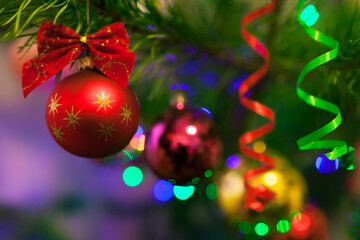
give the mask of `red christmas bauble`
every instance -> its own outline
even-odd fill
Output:
[[[218,134],[212,119],[206,113],[199,109],[187,107],[181,110],[174,108],[160,116],[150,128],[146,136],[145,149],[145,158],[148,164],[159,177],[168,180],[175,180],[175,184],[184,184],[193,182],[204,177],[205,170],[212,169],[219,163],[222,150],[222,145]]]
[[[136,96],[132,89],[128,86],[125,90],[107,77],[92,71],[81,71],[62,80],[52,91],[48,99],[46,106],[46,120],[49,131],[57,143],[66,150],[73,154],[83,157],[92,158],[99,158],[108,156],[114,154],[122,149],[128,144],[138,128],[140,115],[140,110],[138,101]]]

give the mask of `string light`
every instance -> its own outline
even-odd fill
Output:
[[[256,224],[255,229],[256,234],[260,236],[264,236],[269,232],[269,228],[267,224],[262,222],[260,222]]]
[[[207,177],[208,178],[212,176],[213,173],[212,170],[208,169],[209,170],[206,170],[204,174],[206,178]]]
[[[245,234],[249,234],[251,231],[251,224],[247,222],[240,222],[239,225],[239,229],[241,233]]]
[[[232,168],[236,168],[240,165],[240,161],[241,162],[239,157],[236,155],[232,155],[228,157],[226,162],[228,166],[228,167]]]
[[[192,196],[194,192],[195,188],[194,186],[179,186],[175,185],[173,188],[174,193],[175,197],[179,199],[180,200],[186,200]]]
[[[133,166],[129,166],[131,167],[126,168],[123,173],[123,179],[126,185],[132,187],[138,186],[142,181],[143,179],[143,174],[141,170],[137,167]]]
[[[208,185],[206,189],[206,194],[209,199],[212,200],[216,199],[218,194],[218,188],[216,184],[215,183],[212,183],[208,184]]]
[[[171,200],[174,195],[173,188],[173,184],[165,180],[158,180],[154,185],[153,190],[153,194],[156,199],[162,202],[166,202],[170,200]]]
[[[285,220],[280,220],[277,224],[276,229],[277,227],[277,230],[281,233],[285,233],[289,231],[290,229],[290,225],[289,221]]]

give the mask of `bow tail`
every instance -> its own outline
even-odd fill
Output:
[[[55,50],[43,55],[41,55],[30,60],[23,65],[22,76],[22,84],[23,92],[24,98],[32,91],[37,87],[46,81],[61,70],[68,64],[76,59],[80,55],[81,51],[81,45],[80,44],[76,45],[68,46],[61,49]]]
[[[120,52],[113,54],[104,53],[99,51],[95,48],[89,44],[89,50],[93,61],[96,67],[103,73],[108,77],[117,83],[123,88],[126,89],[130,76],[131,72],[132,72],[135,60],[135,53],[130,51],[126,51]]]

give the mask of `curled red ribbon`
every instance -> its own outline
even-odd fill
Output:
[[[244,177],[246,191],[245,200],[245,208],[249,208],[258,212],[262,211],[266,204],[272,200],[276,194],[263,185],[253,186],[249,184],[249,181],[257,176],[274,168],[275,162],[274,158],[263,153],[258,153],[246,145],[248,144],[272,131],[275,124],[275,114],[271,109],[259,103],[248,98],[246,95],[250,88],[256,84],[268,71],[270,59],[270,54],[264,45],[255,37],[246,30],[247,25],[261,17],[271,12],[274,8],[278,0],[271,0],[273,1],[269,4],[253,11],[245,16],[241,25],[241,34],[248,45],[264,58],[265,62],[262,67],[252,74],[239,85],[239,92],[240,102],[247,108],[264,117],[270,120],[267,124],[247,132],[241,136],[239,140],[240,150],[246,155],[256,159],[261,163],[261,167],[247,171]]]
[[[40,55],[30,60],[23,65],[22,78],[23,93],[25,97],[33,90],[41,84],[57,73],[67,65],[77,59],[83,51],[88,51],[96,67],[111,79],[119,84],[121,87],[126,88],[127,84],[135,62],[135,54],[128,49],[129,43],[128,35],[125,28],[122,23],[115,23],[105,27],[94,34],[82,37],[76,33],[73,29],[59,23],[54,23],[46,20],[40,27],[37,37],[38,51]]]

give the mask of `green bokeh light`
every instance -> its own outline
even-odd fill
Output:
[[[127,186],[134,187],[138,185],[142,182],[143,178],[143,174],[141,170],[137,167],[133,166],[129,166],[131,167],[126,168],[123,173],[123,179],[124,181]]]
[[[293,210],[290,215],[291,219],[292,218],[296,216],[300,215],[300,212],[295,210]]]
[[[185,200],[189,198],[193,195],[195,188],[194,186],[179,186],[175,185],[174,188],[173,187],[175,197],[179,199],[180,200]]]
[[[206,194],[209,199],[212,200],[216,199],[216,198],[218,194],[218,188],[216,184],[215,183],[212,183],[208,184],[208,185],[206,189]]]
[[[345,170],[353,170],[354,168],[354,164],[352,164]]]
[[[127,155],[130,160],[133,160],[134,159],[134,155],[130,152],[125,150],[123,152]]]
[[[269,232],[269,228],[267,224],[260,222],[257,225],[256,223],[255,230],[256,234],[260,236],[264,236],[265,235]]]
[[[305,24],[309,27],[315,24],[317,21],[319,17],[319,14],[314,5],[308,5],[303,11],[300,15],[301,20],[305,22]]]
[[[213,173],[212,174],[212,170],[208,169],[209,170],[206,170],[204,175],[206,175],[204,176],[208,178],[211,177]]]
[[[251,231],[251,224],[247,222],[240,222],[239,225],[239,229],[241,233],[245,234],[249,234]]]
[[[277,223],[277,227],[276,225],[278,231],[281,233],[285,233],[289,231],[290,229],[290,225],[289,221],[285,220],[281,220]]]
[[[168,181],[175,185],[176,183],[177,182],[173,179],[168,179]]]
[[[192,184],[195,185],[199,183],[200,182],[200,178],[198,177],[194,177],[192,180]]]

